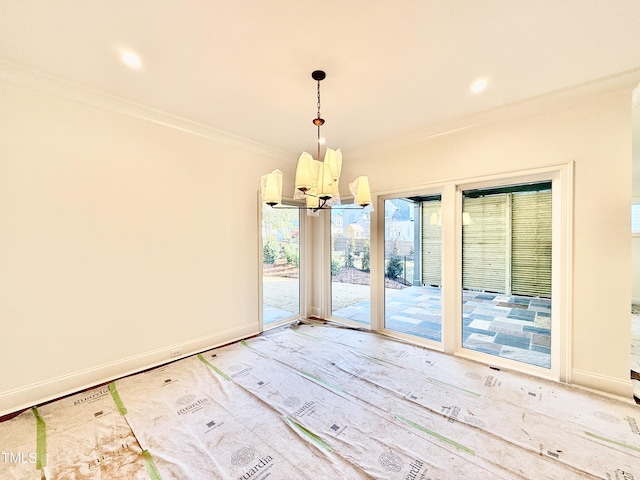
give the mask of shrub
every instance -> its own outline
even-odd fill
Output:
[[[263,262],[267,264],[274,264],[277,259],[278,255],[278,243],[275,241],[270,239],[265,242],[263,246]]]
[[[392,254],[391,258],[390,258],[386,268],[386,277],[393,280],[401,276],[403,270],[403,266],[401,257],[396,254]]]
[[[335,276],[339,274],[341,269],[342,268],[340,259],[335,257],[332,257],[331,262],[331,276]]]
[[[297,248],[288,244],[284,245],[284,253],[288,264],[294,265],[299,268],[299,252]]]

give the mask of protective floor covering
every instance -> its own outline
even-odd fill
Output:
[[[1,479],[276,479],[354,479],[367,478],[409,480],[446,479],[640,479],[640,407],[556,383],[473,363],[367,332],[317,324],[282,327],[261,336],[219,348],[27,411],[0,425],[0,442],[4,458],[0,471]]]

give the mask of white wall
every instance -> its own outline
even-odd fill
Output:
[[[170,350],[180,349],[185,354],[259,332],[257,191],[261,174],[279,166],[279,157],[272,152],[239,140],[187,132],[184,123],[177,129],[163,125],[166,119],[155,114],[40,79],[24,82],[23,73],[0,69],[0,336],[0,413],[8,411],[169,359]]]
[[[382,192],[400,188],[536,168],[548,165],[575,162],[573,246],[573,293],[570,340],[571,352],[568,379],[574,383],[630,397],[630,308],[631,274],[630,206],[631,190],[631,90],[592,96],[586,100],[565,99],[562,104],[548,105],[541,111],[461,129],[445,135],[435,136],[391,150],[382,150],[345,161],[343,177],[351,178],[358,174],[368,174],[373,191]]]

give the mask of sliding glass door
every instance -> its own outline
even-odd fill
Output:
[[[552,254],[552,186],[551,181],[511,185],[500,185],[462,191],[462,347],[468,349],[545,368],[551,368],[551,304]]]

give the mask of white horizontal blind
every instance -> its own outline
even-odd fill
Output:
[[[463,198],[463,207],[464,217],[469,219],[463,223],[463,253],[462,257],[463,269],[463,288],[505,293],[507,286],[507,236],[508,232],[507,217],[507,194],[498,194],[475,198]]]
[[[541,191],[537,192],[513,192],[512,201],[511,281],[512,294],[519,295],[550,297],[551,291],[552,207],[552,200],[551,191]]]
[[[441,201],[435,200],[433,201],[425,201],[421,203],[422,209],[421,208],[422,216],[421,220],[422,230],[421,240],[422,264],[422,285],[441,286],[442,256],[442,243],[441,239],[442,235],[441,218]]]

